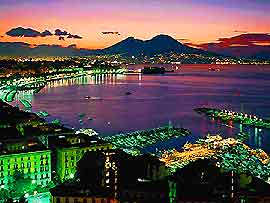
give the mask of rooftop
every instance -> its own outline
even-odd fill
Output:
[[[89,136],[85,134],[79,133],[80,134],[70,133],[64,133],[56,136],[53,136],[49,137],[49,144],[51,147],[58,148],[68,148],[81,147],[79,148],[86,147],[90,147],[95,145],[99,145],[108,144],[108,142],[106,142],[100,139],[95,136]]]
[[[0,156],[3,155],[16,154],[32,152],[38,151],[49,150],[36,138],[30,138],[20,137],[22,138],[17,138],[7,139],[3,141],[0,141]]]

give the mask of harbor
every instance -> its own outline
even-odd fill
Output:
[[[209,117],[210,118],[218,119],[223,122],[226,123],[230,121],[237,123],[244,124],[242,125],[247,125],[253,127],[270,129],[270,120],[268,119],[261,118],[255,115],[251,115],[246,113],[240,112],[236,112],[228,110],[224,110],[212,108],[198,108],[194,109],[194,111],[200,114],[203,114]]]
[[[121,134],[113,135],[115,136],[99,137],[99,138],[111,143],[117,148],[123,149],[124,151],[133,155],[138,155],[142,154],[143,149],[159,142],[162,142],[167,141],[173,138],[175,138],[187,136],[191,134],[192,133],[188,130],[183,128],[177,128],[170,125],[166,126],[165,126],[148,130],[131,132],[132,133]]]

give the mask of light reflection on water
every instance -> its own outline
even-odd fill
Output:
[[[220,133],[226,137],[233,136],[240,131],[240,127],[237,123],[231,129],[218,121],[213,121],[195,113],[192,109],[203,106],[208,106],[218,108],[223,108],[251,113],[264,117],[269,118],[270,114],[269,92],[270,86],[270,66],[217,66],[222,70],[219,72],[208,71],[209,65],[186,65],[179,67],[177,72],[160,75],[104,75],[83,77],[66,80],[54,81],[49,84],[37,94],[33,96],[28,95],[28,99],[32,101],[33,111],[47,111],[52,115],[49,119],[59,118],[63,123],[76,128],[85,127],[90,127],[105,135],[151,128],[157,127],[166,124],[170,121],[177,126],[184,127],[192,130],[193,134],[185,138],[176,139],[157,144],[158,148],[180,147],[187,141],[192,142],[210,133]],[[269,152],[270,140],[270,134],[269,130],[257,130],[243,126],[243,131],[251,133],[248,143],[253,147],[261,147]],[[86,113],[82,126],[79,121],[79,113]],[[101,98],[97,100],[85,99],[86,96]],[[16,99],[25,97],[26,95],[19,94]],[[142,66],[135,66],[131,68],[142,68]],[[126,92],[131,92],[131,95],[127,95]],[[94,118],[90,122],[88,118]],[[151,150],[156,150],[154,146]]]

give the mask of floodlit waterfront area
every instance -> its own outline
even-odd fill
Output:
[[[0,0],[0,190],[0,203],[270,203],[270,11],[270,0],[242,0],[237,1],[191,0],[158,0],[118,1],[106,0],[76,1],[64,0]]]
[[[157,143],[158,142],[167,141],[173,138],[178,138],[183,136],[183,137],[191,134],[192,133],[188,130],[183,128],[176,128],[172,126],[166,126],[158,128],[142,131],[138,131],[125,134],[120,134],[112,136],[105,137],[101,137],[101,140],[102,139],[113,144],[114,146],[134,155],[138,155],[141,154],[140,150],[141,150],[152,145]]]
[[[205,119],[193,111],[194,107],[207,104],[228,109],[227,105],[233,105],[232,109],[241,108],[238,102],[239,96],[229,93],[230,87],[221,94],[219,83],[220,73],[228,82],[244,89],[246,85],[240,86],[234,78],[230,78],[232,74],[231,69],[225,69],[219,72],[210,72],[206,69],[182,66],[180,70],[160,75],[96,74],[49,81],[39,92],[27,91],[18,91],[14,97],[13,107],[3,104],[3,108],[6,112],[1,123],[2,132],[16,134],[16,138],[25,137],[31,141],[33,135],[36,140],[30,144],[42,142],[51,150],[52,178],[54,182],[57,174],[61,174],[60,180],[66,180],[70,181],[77,176],[76,171],[81,162],[90,163],[86,156],[91,154],[91,161],[97,156],[98,163],[91,162],[91,167],[103,161],[106,174],[117,176],[121,181],[121,171],[129,171],[127,166],[139,168],[136,179],[144,183],[148,183],[149,174],[153,175],[154,179],[167,175],[174,176],[179,170],[191,167],[200,160],[207,160],[222,172],[240,174],[257,178],[267,184],[269,176],[269,155],[264,151],[268,144],[267,129],[249,129],[245,124],[240,132],[237,122],[225,125],[217,120]],[[261,98],[264,91],[253,91],[252,87],[248,87],[256,96],[242,94],[241,99],[247,112],[254,112],[254,114],[263,115],[262,100],[252,103],[254,98]],[[43,196],[40,190],[36,196],[33,191],[29,191],[28,196],[35,202],[40,197],[44,202],[49,201],[49,196]],[[27,101],[32,105],[24,114],[18,107],[26,109]],[[104,184],[113,183],[119,179],[103,180]],[[151,169],[153,171],[146,174],[145,178],[141,178],[142,173]],[[220,98],[225,95],[231,99],[222,102]],[[257,89],[265,81],[257,80]],[[8,143],[9,149],[17,150],[14,145]],[[152,166],[145,166],[141,163],[137,164],[139,160]],[[29,112],[37,112],[39,118]],[[216,136],[205,136],[208,134],[221,134]],[[21,143],[17,147],[23,147]],[[91,141],[87,143],[88,137]],[[55,183],[62,186],[60,182]],[[51,199],[56,202],[55,197]],[[8,189],[5,183],[4,188]],[[255,136],[251,134],[255,131]]]
[[[226,123],[226,122],[231,121],[255,127],[264,128],[270,128],[270,120],[257,117],[256,115],[248,115],[247,113],[241,112],[236,112],[228,110],[215,109],[211,108],[199,108],[195,109],[195,111],[201,114],[204,114],[211,118],[219,119],[222,121]]]
[[[75,72],[69,73],[69,71],[66,72],[68,73],[63,73],[54,75],[50,75],[39,77],[25,77],[16,79],[0,80],[0,98],[5,101],[10,102],[12,102],[14,98],[16,93],[20,91],[34,90],[36,93],[46,86],[49,82],[59,80],[71,79],[79,77],[81,77],[89,75],[110,74],[121,74],[125,72],[125,70],[124,69],[120,69],[115,71],[110,71],[94,70],[84,71],[81,69],[74,73]]]
[[[253,176],[261,178],[267,181],[270,176],[270,169],[269,156],[262,150],[254,150],[249,147],[236,139],[232,138],[223,139],[219,134],[215,136],[209,136],[205,139],[200,139],[194,144],[188,143],[183,146],[183,150],[179,151],[175,150],[164,152],[160,158],[160,160],[166,163],[166,165],[172,169],[172,171],[176,171],[177,169],[182,168],[191,163],[199,159],[208,159],[214,161],[214,163],[225,171],[233,171],[237,173],[245,173],[252,174]]]

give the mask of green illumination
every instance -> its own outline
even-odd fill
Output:
[[[178,168],[182,168],[190,163],[200,159],[208,159],[214,162],[216,166],[220,167],[222,171],[229,172],[233,171],[238,174],[247,174],[268,181],[270,174],[270,159],[268,155],[262,150],[254,150],[238,140],[231,138],[224,139],[220,136],[208,136],[204,139],[200,139],[194,144],[185,144],[182,151],[178,151],[174,150],[171,152],[165,152],[160,159],[160,160],[165,162],[167,166],[171,168],[171,173],[174,173]]]
[[[73,147],[57,149],[57,157],[56,170],[59,180],[62,182],[69,179],[73,179],[77,170],[77,162],[82,158],[85,153],[89,151],[104,150],[111,149],[112,145],[108,143],[104,143],[106,144],[98,144],[92,145],[88,147]]]
[[[138,131],[130,133],[124,134],[120,134],[106,137],[100,136],[100,139],[103,139],[104,141],[112,143],[116,148],[120,148],[129,153],[133,155],[137,155],[141,154],[141,150],[146,147],[148,147],[160,141],[165,141],[174,138],[176,138],[189,135],[191,133],[189,130],[181,128],[176,128],[172,126],[167,126],[154,129],[142,131]]]
[[[227,123],[229,122],[227,121],[232,121],[238,123],[255,127],[262,128],[270,128],[270,120],[259,118],[258,117],[253,115],[249,115],[245,113],[235,112],[227,110],[223,110],[211,108],[196,108],[198,109],[194,109],[197,113],[204,114],[209,117],[217,119],[220,119],[222,122]]]
[[[14,154],[0,155],[0,162],[2,165],[0,171],[3,176],[0,179],[3,184],[0,189],[6,189],[12,197],[20,196],[27,193],[29,194],[33,194],[33,192],[47,187],[51,182],[51,150],[45,150],[43,151],[39,151],[22,153]]]
[[[169,183],[169,199],[170,203],[176,203],[176,199],[177,193],[176,194],[177,188],[176,183],[171,181],[167,182]]]

